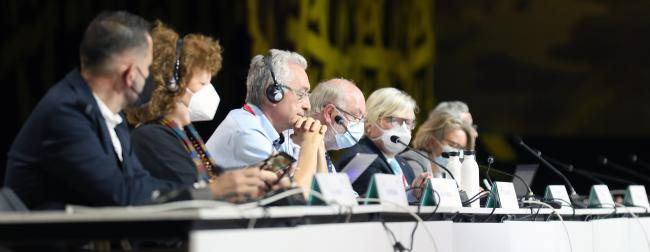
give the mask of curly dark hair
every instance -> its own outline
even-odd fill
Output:
[[[172,112],[176,103],[180,100],[185,93],[190,78],[196,71],[205,70],[209,72],[213,77],[222,68],[222,49],[218,41],[210,37],[199,34],[189,34],[183,37],[183,45],[180,58],[180,78],[177,91],[170,91],[167,86],[172,76],[176,58],[176,43],[179,37],[178,33],[168,27],[158,19],[153,25],[153,29],[151,33],[153,41],[153,61],[151,67],[151,72],[155,82],[155,86],[150,103],[143,107],[126,110],[127,119],[130,124],[135,125],[156,120]]]

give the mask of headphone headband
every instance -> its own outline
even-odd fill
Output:
[[[284,95],[284,91],[282,87],[277,81],[273,70],[272,67],[271,55],[268,55],[263,57],[263,61],[266,67],[269,71],[271,75],[272,79],[272,84],[267,87],[266,90],[266,95],[268,100],[272,103],[278,103],[283,99]]]
[[[182,51],[183,44],[183,40],[179,35],[179,37],[176,42],[176,52],[175,59],[172,76],[171,76],[168,87],[168,90],[174,92],[178,90],[178,86],[180,83],[180,59]]]

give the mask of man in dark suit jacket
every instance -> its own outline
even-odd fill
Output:
[[[61,209],[67,204],[76,204],[94,206],[121,205],[136,205],[150,203],[156,191],[164,191],[176,188],[178,184],[153,178],[142,167],[131,146],[128,129],[121,111],[128,106],[140,106],[148,101],[151,91],[151,79],[148,71],[152,61],[152,43],[149,23],[140,17],[124,12],[106,12],[96,17],[86,30],[80,48],[81,68],[70,72],[66,77],[49,90],[36,107],[17,136],[9,151],[5,184],[12,189],[30,209]],[[245,178],[245,183],[224,176],[224,183],[211,183],[209,188],[215,196],[230,191],[239,186],[252,192],[265,185],[258,169],[246,169],[252,171],[237,175]]]
[[[339,161],[337,162],[336,167],[344,167],[355,157],[357,153],[366,153],[377,154],[378,158],[373,161],[365,171],[352,184],[354,190],[360,195],[364,195],[373,176],[377,173],[394,174],[393,170],[390,167],[386,157],[372,141],[366,137],[364,137],[359,140],[358,144],[348,149],[339,157]],[[395,156],[395,159],[402,169],[406,182],[410,185],[416,176],[414,175],[413,170],[404,159],[399,156]]]

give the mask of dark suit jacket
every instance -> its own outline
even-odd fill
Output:
[[[198,172],[195,164],[180,138],[175,135],[172,129],[157,123],[149,123],[140,126],[134,129],[131,134],[134,147],[137,155],[146,170],[148,170],[154,177],[174,182],[188,186],[192,186],[197,180]]]
[[[367,189],[373,175],[377,173],[394,174],[387,162],[387,160],[383,153],[375,145],[371,140],[364,136],[364,137],[359,140],[358,144],[345,150],[338,160],[336,167],[341,169],[347,165],[357,153],[367,153],[378,154],[378,158],[368,167],[352,185],[354,190],[360,195],[364,195],[366,193]],[[399,164],[407,181],[410,185],[415,177],[412,169],[405,160],[398,156],[394,157]]]
[[[94,206],[123,205],[134,205],[150,203],[153,190],[170,190],[177,184],[152,178],[142,167],[131,146],[128,128],[124,122],[115,128],[123,149],[123,162],[119,161],[114,151],[109,133],[103,117],[88,85],[77,70],[73,70],[62,80],[49,90],[37,105],[18,134],[9,151],[5,181],[5,185],[11,188],[30,209],[61,209],[67,204],[76,204]]]

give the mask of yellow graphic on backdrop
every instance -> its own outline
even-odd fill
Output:
[[[306,57],[310,65],[308,72],[312,85],[320,81],[336,77],[342,77],[354,80],[367,96],[377,88],[392,86],[404,90],[414,97],[423,111],[429,111],[434,105],[433,77],[435,46],[433,23],[433,7],[431,1],[379,1],[371,0],[349,1],[338,1],[316,0],[288,2],[289,1],[275,2],[249,0],[247,4],[248,30],[252,40],[252,54],[265,53],[269,48],[277,46],[280,41],[286,41],[293,48],[284,48],[297,51]],[[294,10],[294,13],[284,13],[280,10]]]

